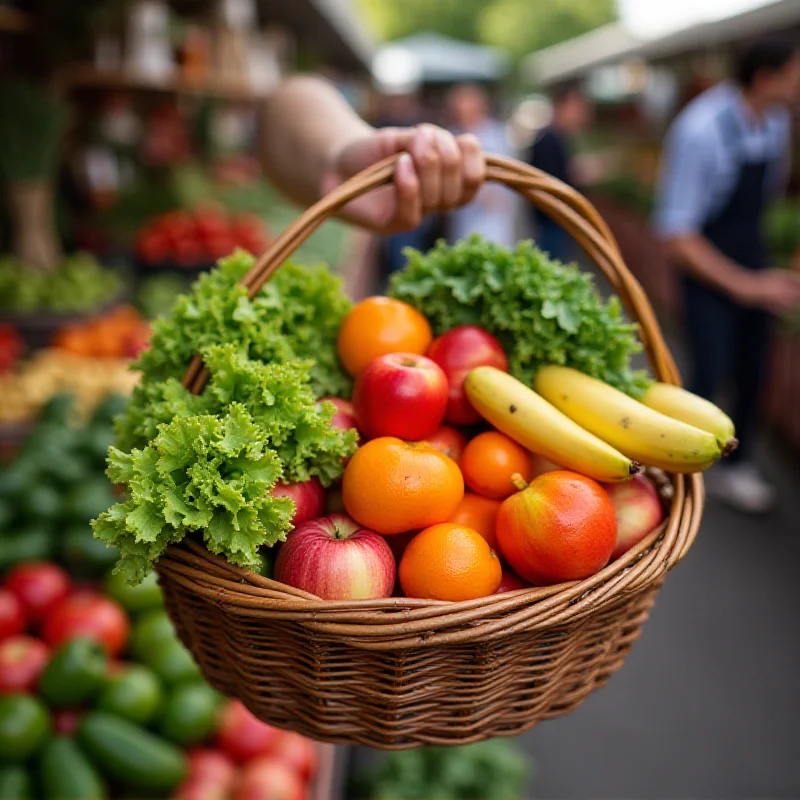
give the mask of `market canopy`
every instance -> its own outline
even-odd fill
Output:
[[[637,36],[620,23],[612,23],[563,43],[542,50],[528,56],[523,63],[524,73],[532,82],[547,86],[584,75],[591,69],[633,58],[655,61],[671,58],[691,51],[733,43],[754,36],[780,31],[800,23],[800,0],[776,0],[771,3],[752,10],[720,19],[687,27],[659,37],[646,38]]]
[[[422,33],[403,39],[394,41],[379,49],[373,61],[373,75],[380,84],[390,86],[394,83],[449,83],[467,81],[489,82],[500,80],[509,73],[510,61],[506,53],[499,49],[475,44],[432,33]],[[396,65],[401,65],[402,75],[395,75]]]

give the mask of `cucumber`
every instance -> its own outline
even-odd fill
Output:
[[[148,668],[142,665],[130,664],[108,680],[97,701],[97,708],[110,712],[135,723],[146,725],[154,719],[163,704],[163,691],[157,676]]]
[[[39,766],[43,800],[105,800],[108,796],[108,791],[101,777],[73,739],[60,735],[47,743],[41,755]]]
[[[93,711],[84,716],[78,726],[78,740],[81,746],[108,778],[135,789],[168,792],[185,778],[187,765],[185,756],[179,749],[162,738],[134,724],[103,711]]]
[[[38,752],[51,733],[51,719],[47,709],[37,698],[25,694],[13,693],[0,696],[0,763],[4,762],[11,763],[24,761]]]
[[[20,765],[12,765],[8,766],[0,766],[0,800],[31,800],[33,794],[30,775],[26,769]]]
[[[76,638],[66,642],[54,653],[39,679],[39,689],[44,698],[52,705],[61,708],[78,707],[96,695],[102,688],[108,665],[108,659],[103,649],[95,642],[86,638]]]

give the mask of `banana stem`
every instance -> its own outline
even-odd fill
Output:
[[[739,442],[735,437],[731,437],[722,447],[722,454],[721,452],[723,458],[728,456],[735,451],[738,447]]]

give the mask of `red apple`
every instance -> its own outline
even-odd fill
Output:
[[[456,425],[466,425],[478,423],[482,419],[469,402],[463,388],[464,379],[471,369],[480,366],[492,366],[504,371],[508,370],[507,358],[499,341],[485,330],[477,326],[463,325],[452,329],[435,339],[431,344],[426,355],[440,366],[447,377],[449,388],[448,404],[445,418],[447,422]]]
[[[416,354],[404,353],[392,353],[373,359],[358,376],[354,386],[353,403],[358,428],[367,439],[390,436],[410,441],[422,440],[434,434],[442,423],[448,400],[448,381],[442,369],[430,359]]]
[[[269,754],[288,766],[305,780],[309,780],[317,771],[318,758],[316,746],[313,741],[295,732],[281,730],[281,734]]]
[[[304,783],[300,776],[293,771],[290,766],[271,756],[264,756],[255,759],[246,766],[233,796],[234,800],[304,800],[307,796]]]
[[[221,715],[216,735],[216,746],[236,762],[242,763],[267,752],[273,747],[279,735],[279,730],[257,719],[239,700],[230,700]]]
[[[304,523],[289,534],[276,559],[275,574],[278,581],[304,590],[328,600],[350,600],[383,598],[391,596],[395,581],[396,571],[395,559],[385,539],[378,534],[364,529],[345,514],[333,514]]]
[[[333,397],[324,397],[318,402],[329,402],[333,404],[337,410],[331,421],[331,425],[336,428],[343,430],[347,430],[357,428],[355,414],[352,402],[341,398]]]
[[[501,582],[495,594],[507,592],[525,588],[531,588],[531,584],[527,583],[514,572],[511,568],[504,564],[502,568],[502,575]]]
[[[272,493],[274,497],[289,497],[295,502],[295,512],[290,523],[295,527],[309,520],[317,517],[323,512],[325,505],[325,492],[316,476],[306,481],[290,484],[279,483],[273,488]]]
[[[428,443],[445,454],[458,463],[459,462],[467,443],[466,437],[457,429],[447,425],[443,425],[431,436],[426,439]]]
[[[6,638],[0,645],[0,695],[11,693],[33,692],[41,673],[47,664],[50,652],[46,644],[38,639],[23,635]]]
[[[664,510],[656,488],[644,475],[638,475],[626,482],[604,485],[613,503],[618,526],[616,544],[610,559],[615,560],[643,539],[661,523],[664,517]]]

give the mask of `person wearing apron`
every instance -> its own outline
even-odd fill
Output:
[[[758,407],[768,356],[772,315],[788,312],[800,304],[800,275],[770,268],[761,233],[766,205],[786,181],[789,153],[789,117],[782,105],[790,103],[800,86],[800,57],[793,42],[761,39],[742,51],[737,68],[737,83],[723,83],[698,96],[678,115],[667,137],[656,211],[656,225],[681,273],[684,317],[692,364],[687,388],[712,400],[723,389],[731,390],[731,413],[740,443],[739,449],[709,475],[709,490],[743,512],[766,512],[774,505],[775,491],[752,462],[754,438],[758,425]]]

